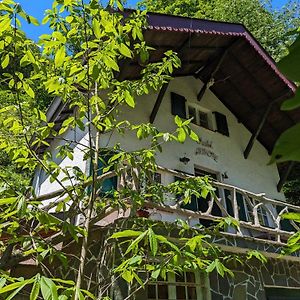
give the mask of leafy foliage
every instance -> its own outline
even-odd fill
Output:
[[[271,159],[270,163],[274,162],[295,161],[300,161],[300,146],[298,137],[300,132],[300,124],[297,124],[283,132],[277,141],[273,150]],[[289,78],[293,80],[299,85],[300,79],[300,74],[298,66],[299,57],[300,53],[300,36],[297,29],[297,31],[294,31],[298,34],[295,41],[289,48],[289,54],[282,59],[279,64],[281,69],[287,76]],[[282,109],[286,110],[290,110],[294,109],[299,108],[300,104],[299,91],[298,87],[295,97],[292,99],[285,101],[282,106]]]
[[[108,9],[101,7],[97,1],[59,0],[54,1],[52,10],[47,11],[43,24],[48,22],[53,32],[41,36],[39,43],[41,52],[35,51],[36,46],[21,30],[21,19],[38,26],[36,19],[25,13],[19,5],[12,0],[3,0],[0,4],[0,56],[5,94],[10,96],[9,101],[0,111],[1,136],[0,148],[22,174],[29,174],[35,170],[40,172],[58,188],[46,195],[36,196],[32,189],[27,190],[8,188],[0,190],[0,215],[1,253],[0,264],[1,280],[0,294],[8,300],[25,291],[30,293],[30,299],[62,300],[69,299],[108,299],[108,292],[120,276],[127,282],[144,286],[139,274],[141,269],[147,272],[154,279],[169,272],[181,272],[188,269],[201,269],[207,272],[217,271],[221,276],[232,273],[226,265],[232,258],[211,243],[211,236],[201,229],[190,228],[183,220],[175,228],[179,235],[167,236],[166,225],[154,223],[147,219],[130,218],[116,222],[97,231],[95,224],[105,218],[109,212],[130,211],[132,216],[148,202],[162,203],[166,194],[177,195],[178,205],[191,202],[191,196],[216,197],[208,177],[192,179],[163,186],[154,182],[153,177],[157,169],[155,161],[156,153],[162,150],[162,144],[169,142],[183,143],[188,137],[197,143],[199,139],[189,126],[190,120],[174,119],[174,132],[162,132],[149,123],[133,124],[119,117],[121,111],[136,108],[137,97],[157,91],[170,80],[174,69],[181,65],[175,53],[167,51],[161,61],[145,65],[150,49],[144,42],[142,30],[146,23],[145,12],[137,11],[126,17],[114,9],[123,10],[120,1],[110,1]],[[39,93],[56,97],[74,113],[67,116],[59,126],[35,103]],[[132,133],[145,144],[130,152],[117,143],[110,147],[103,147],[100,141],[112,133],[122,135]],[[122,63],[129,59],[141,60],[141,77],[130,81],[120,79]],[[9,271],[18,270],[19,263],[32,260],[36,266],[34,274],[26,278],[14,278]],[[105,180],[118,176],[124,179],[117,190],[104,191]],[[76,147],[83,152],[83,159],[90,168],[89,174],[77,166],[74,160]],[[210,228],[216,234],[227,226],[238,226],[231,217]],[[67,133],[73,131],[86,135],[86,143],[68,138]],[[64,160],[69,163],[63,167],[58,160]],[[94,266],[96,271],[86,276]]]

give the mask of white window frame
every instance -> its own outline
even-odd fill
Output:
[[[214,131],[215,129],[215,125],[213,119],[212,113],[211,111],[192,103],[188,103],[187,101],[186,106],[186,116],[188,120],[190,118],[189,113],[189,108],[195,109],[196,119],[194,120],[192,120],[192,124],[194,124],[200,127],[205,129]],[[208,128],[201,125],[200,120],[200,113],[203,113],[207,115]]]

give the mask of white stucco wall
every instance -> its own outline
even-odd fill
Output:
[[[267,151],[260,143],[256,141],[248,159],[244,159],[243,152],[249,140],[251,134],[216,97],[216,96],[208,90],[200,103],[196,100],[202,82],[192,77],[174,78],[170,83],[154,123],[160,130],[172,132],[175,130],[174,117],[171,113],[171,106],[170,93],[175,92],[185,97],[187,101],[199,106],[207,110],[219,112],[227,116],[230,137],[224,136],[217,132],[214,132],[193,124],[191,125],[194,131],[201,137],[203,141],[208,141],[212,143],[212,148],[208,149],[216,154],[218,158],[217,161],[205,155],[196,154],[197,148],[206,146],[197,144],[189,139],[183,144],[173,142],[163,145],[163,152],[157,154],[157,162],[158,164],[171,169],[181,170],[193,174],[195,166],[221,173],[227,172],[228,178],[224,182],[258,193],[265,193],[268,197],[280,200],[284,200],[284,195],[277,192],[276,187],[279,180],[278,172],[275,165],[267,166],[269,158]],[[120,119],[124,118],[129,120],[133,123],[148,122],[150,114],[157,96],[156,93],[137,99],[137,104],[135,109],[126,108],[123,112],[120,113]],[[117,141],[121,143],[123,147],[129,150],[133,150],[148,145],[145,141],[138,141],[132,133],[128,133],[124,137],[114,133],[101,138],[101,146],[113,146]],[[72,165],[76,165],[86,171],[86,163],[82,161],[83,153],[79,145],[75,150],[74,161],[67,159],[59,163],[63,166]],[[50,184],[48,179],[43,179],[38,190],[38,194],[48,192],[58,187],[57,184]],[[77,133],[77,140],[87,143],[86,135],[82,133]],[[179,158],[184,156],[190,158],[190,162],[186,165],[180,162]],[[65,135],[70,138],[74,137],[74,132],[70,132]],[[172,178],[165,178],[166,182],[172,180]],[[51,147],[54,149],[58,144],[57,143]]]

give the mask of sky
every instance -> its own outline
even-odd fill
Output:
[[[44,11],[47,9],[51,8],[51,3],[52,5],[53,0],[20,0],[18,1],[26,12],[31,15],[35,17],[41,22],[44,16]],[[33,25],[29,25],[24,23],[23,21],[22,26],[23,30],[26,32],[28,37],[33,39],[37,41],[39,36],[49,31],[47,25],[45,25],[37,27]],[[287,1],[288,0],[272,0],[273,5],[275,8],[279,8],[283,6]],[[134,7],[138,1],[139,0],[128,0],[127,2],[127,6],[130,7]]]

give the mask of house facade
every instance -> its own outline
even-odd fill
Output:
[[[158,165],[157,180],[164,185],[186,176],[198,176],[209,175],[215,180],[214,184],[218,193],[218,202],[202,209],[198,202],[186,208],[175,207],[176,199],[168,196],[164,208],[150,206],[146,207],[150,219],[173,223],[178,218],[188,221],[192,227],[199,223],[199,219],[208,220],[229,215],[239,220],[241,225],[240,231],[228,230],[222,238],[216,238],[215,242],[225,251],[244,255],[250,249],[258,249],[269,259],[266,264],[252,262],[241,267],[232,266],[235,277],[222,277],[216,273],[208,275],[199,273],[187,272],[180,276],[170,275],[167,279],[149,283],[147,289],[142,291],[139,297],[145,299],[236,299],[300,299],[300,258],[296,255],[277,257],[294,227],[280,219],[280,214],[285,211],[298,211],[297,207],[286,204],[284,194],[280,190],[285,174],[279,174],[276,164],[268,165],[271,151],[277,138],[284,130],[300,120],[296,112],[280,112],[280,103],[293,95],[296,87],[280,73],[273,61],[246,29],[241,25],[192,19],[155,14],[148,14],[149,25],[145,32],[145,41],[156,49],[149,60],[159,60],[165,51],[171,49],[177,52],[182,62],[182,67],[174,72],[174,78],[157,93],[153,93],[136,99],[136,107],[132,109],[128,107],[119,113],[120,120],[128,120],[132,123],[153,123],[160,131],[173,132],[176,128],[173,116],[177,115],[183,119],[193,118],[191,127],[201,138],[200,144],[188,139],[182,144],[172,142],[164,144],[156,159]],[[65,158],[56,162],[61,166],[77,166],[88,174],[89,166],[83,159],[82,145],[88,145],[88,134],[76,128],[65,132],[65,139],[79,142],[74,149],[74,159]],[[146,141],[139,141],[133,133],[128,132],[124,136],[114,133],[101,136],[101,148],[112,147],[119,142],[125,150],[134,150],[147,146]],[[40,170],[36,170],[33,185],[37,196],[43,195],[60,188]],[[47,117],[59,126],[70,112],[66,106],[57,99],[50,106]],[[137,77],[141,68],[136,61],[123,64],[120,74],[121,79],[133,79]],[[97,224],[104,227],[125,214],[113,213]],[[50,151],[54,154],[58,146],[63,144],[63,140],[52,140],[50,146]],[[121,288],[115,290],[115,299],[125,299],[124,293]]]

